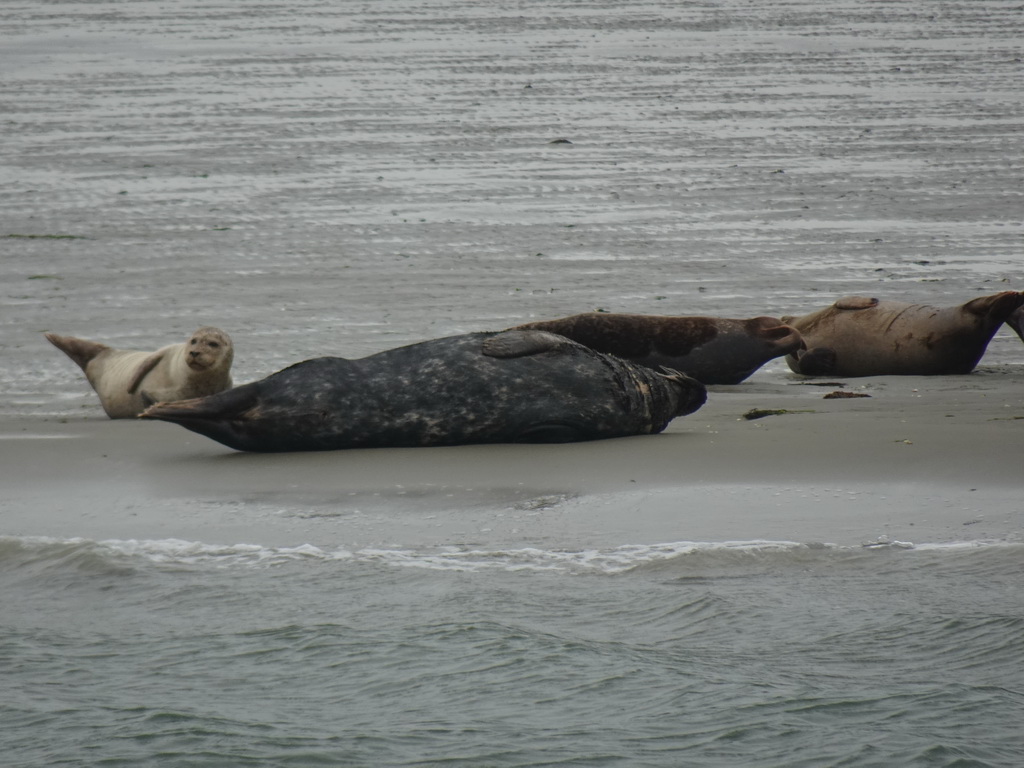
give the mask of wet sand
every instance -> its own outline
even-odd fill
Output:
[[[555,447],[498,446],[271,456],[241,456],[168,424],[107,422],[77,369],[41,337],[48,330],[146,350],[178,341],[200,324],[220,325],[235,337],[235,381],[254,380],[298,360],[327,353],[357,357],[413,341],[593,310],[742,317],[804,313],[849,293],[946,305],[1024,285],[1021,266],[1024,133],[1019,3],[984,0],[963,4],[843,2],[823,12],[819,3],[627,4],[464,5],[456,2],[345,4],[306,0],[249,14],[227,3],[136,3],[124,15],[69,3],[53,14],[12,7],[0,56],[6,137],[0,148],[0,302],[2,534],[301,543],[597,546],[604,542],[754,539],[845,542],[1021,539],[1020,448],[1024,419],[1024,346],[1003,330],[971,377],[848,379],[871,398],[829,401],[777,361],[737,388],[714,388],[707,406],[659,436]],[[750,408],[787,408],[788,414],[745,421]]]
[[[1020,501],[1020,386],[1016,372],[984,372],[965,377],[881,377],[849,381],[844,390],[870,394],[870,398],[822,399],[837,387],[792,380],[778,385],[765,374],[737,387],[714,387],[707,407],[676,421],[661,435],[552,446],[503,445],[263,455],[237,453],[173,425],[88,418],[63,421],[7,420],[0,434],[0,458],[5,468],[5,534],[74,536],[95,539],[180,539],[225,544],[246,542],[277,546],[403,547],[413,545],[503,548],[537,546],[574,550],[631,542],[774,540],[851,545],[885,542],[935,543],[981,540],[1022,541],[1024,506]],[[789,412],[751,420],[743,416],[754,408]]]

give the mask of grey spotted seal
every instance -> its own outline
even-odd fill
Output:
[[[104,344],[79,338],[46,333],[44,337],[70,357],[84,372],[88,381],[99,396],[105,412],[112,419],[131,418],[140,414],[147,406],[159,401],[184,399],[218,393],[233,386],[230,371],[233,358],[233,346],[230,337],[223,331],[214,327],[201,327],[184,342],[169,345],[152,352],[116,349]]]
[[[842,298],[829,307],[800,317],[783,318],[803,335],[805,347],[788,356],[787,363],[794,372],[810,376],[934,375],[967,374],[975,368],[996,331],[1024,305],[1024,292],[1007,291],[973,299],[961,305],[946,308],[857,296]]]
[[[173,422],[237,450],[259,452],[307,451],[352,448],[447,445],[504,442],[549,443],[580,441],[661,432],[673,418],[693,412],[706,402],[706,390],[700,382],[676,372],[659,373],[594,351],[558,335],[533,330],[502,333],[477,333],[436,339],[393,349],[355,360],[326,356],[304,361],[257,381],[208,397],[152,405],[140,417]]]
[[[793,352],[801,346],[800,333],[777,318],[762,316],[746,319],[736,319],[695,316],[672,316],[589,312],[547,321],[541,321],[518,325],[515,329],[537,329],[559,334],[600,352],[612,355],[653,368],[666,367],[685,373],[707,385],[740,383],[770,360]]]

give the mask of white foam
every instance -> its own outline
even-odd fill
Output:
[[[95,541],[81,538],[61,539],[46,537],[0,537],[0,542],[16,542],[28,549],[41,550],[51,547],[81,546],[117,557],[137,557],[161,564],[236,566],[274,566],[296,561],[325,562],[340,560],[447,571],[540,571],[582,574],[591,573],[618,574],[649,564],[700,554],[761,555],[824,552],[849,552],[869,550],[953,552],[998,547],[1024,547],[1022,542],[988,541],[941,542],[916,544],[909,542],[880,540],[856,546],[841,546],[836,544],[762,540],[711,542],[687,541],[572,550],[550,550],[532,547],[509,549],[471,549],[451,546],[425,550],[368,548],[350,550],[342,547],[323,548],[310,544],[276,547],[245,543],[222,545],[175,539],[149,540],[109,540]]]
[[[650,563],[701,552],[739,551],[744,552],[779,552],[807,548],[808,545],[796,542],[755,540],[723,542],[677,542],[646,545],[624,545],[608,549],[546,550],[535,548],[500,550],[463,549],[451,547],[428,553],[409,550],[364,550],[354,553],[354,557],[373,559],[396,566],[415,567],[446,570],[483,570],[487,569],[619,573]]]
[[[97,546],[122,555],[141,556],[154,562],[192,564],[203,562],[271,564],[304,559],[317,560],[332,560],[348,558],[352,555],[347,550],[339,549],[329,553],[309,543],[291,547],[268,547],[256,544],[242,543],[226,545],[208,544],[177,539],[151,540],[133,540],[105,540],[97,542]]]

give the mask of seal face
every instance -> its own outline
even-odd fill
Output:
[[[83,370],[90,384],[99,396],[104,410],[110,418],[131,418],[137,416],[149,405],[158,401],[190,398],[217,393],[231,387],[230,369],[233,359],[233,346],[230,337],[222,330],[208,326],[197,329],[185,342],[166,346],[153,352],[115,349],[97,342],[50,333],[44,334],[50,342],[63,351]]]
[[[829,307],[798,318],[784,318],[803,335],[805,347],[786,357],[793,372],[811,376],[943,375],[971,373],[983,355],[991,338],[1003,323],[1015,322],[1024,303],[1024,292],[1008,291],[973,299],[960,306],[944,308],[857,296],[844,297]]]
[[[481,333],[437,339],[390,350],[356,360],[326,357],[303,361],[261,380],[211,396],[154,405],[141,414],[142,418],[170,421],[238,450],[263,452],[510,442],[568,442],[661,432],[674,417],[697,411],[707,397],[702,383],[676,372],[661,373],[595,352],[558,335],[531,331]]]
[[[537,329],[559,334],[597,351],[615,356],[653,368],[666,367],[680,371],[706,384],[739,384],[770,360],[796,351],[801,345],[800,333],[777,318],[761,316],[749,319],[734,319],[693,316],[667,316],[592,312],[516,326],[517,329]]]

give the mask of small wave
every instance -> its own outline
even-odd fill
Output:
[[[289,563],[342,561],[450,571],[481,571],[486,570],[616,574],[672,562],[689,563],[699,561],[702,566],[727,566],[781,556],[792,562],[842,555],[871,555],[875,550],[955,553],[1011,547],[1024,547],[1021,543],[986,541],[915,544],[901,541],[876,541],[859,546],[767,540],[708,542],[686,541],[571,550],[532,548],[486,549],[451,546],[420,550],[408,548],[323,548],[310,544],[291,546],[269,546],[245,543],[224,545],[174,539],[150,540],[110,540],[94,541],[82,538],[60,539],[45,537],[0,537],[0,567],[47,562],[55,565],[97,561],[123,565],[137,559],[163,565],[276,566]]]
[[[197,564],[271,564],[304,559],[337,559],[350,556],[345,550],[339,550],[329,553],[309,544],[290,547],[269,547],[245,543],[221,545],[175,539],[151,540],[106,540],[96,541],[84,538],[20,537],[0,536],[0,566],[52,563],[79,562],[86,558],[102,560],[112,564],[139,558],[155,563],[188,565]]]
[[[645,545],[624,545],[606,549],[550,550],[531,548],[496,550],[466,549],[451,547],[432,552],[420,552],[409,550],[362,550],[354,555],[398,566],[418,567],[445,570],[478,570],[493,569],[513,571],[523,570],[558,571],[577,573],[622,573],[648,564],[672,560],[698,553],[725,552],[786,552],[811,546],[797,542],[756,540],[724,542],[676,542]]]

